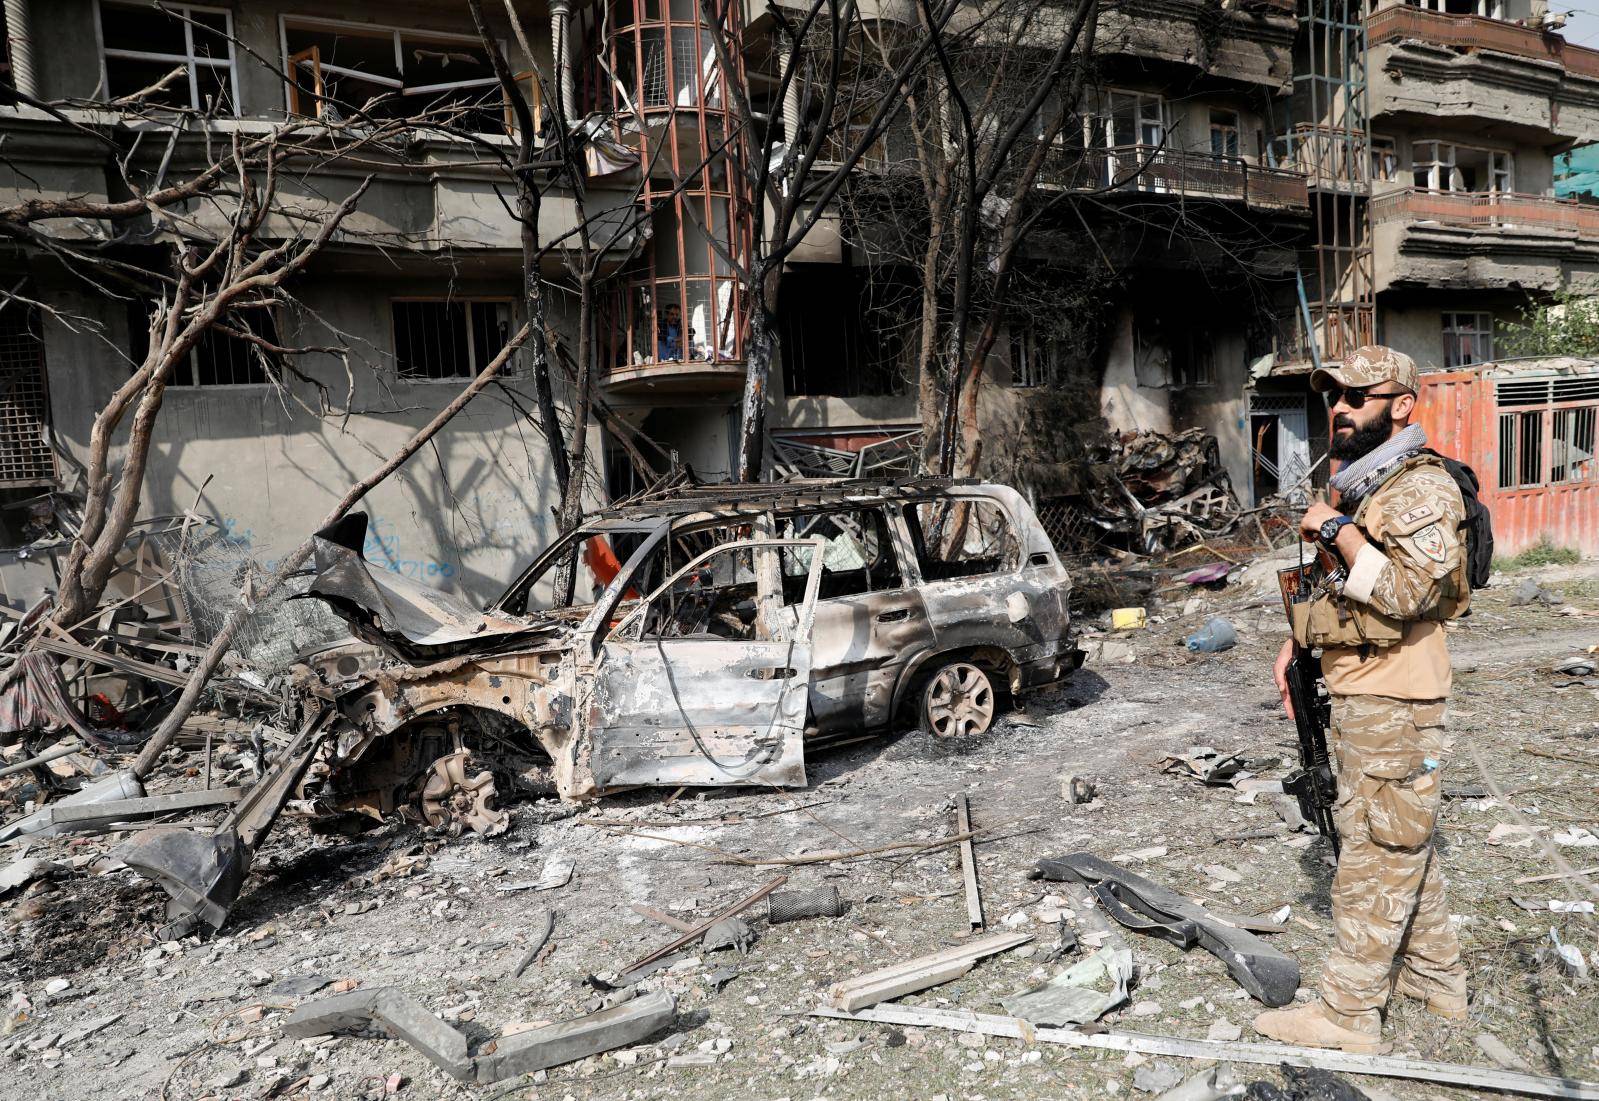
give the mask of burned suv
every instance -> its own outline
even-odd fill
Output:
[[[225,864],[242,870],[278,809],[294,795],[312,812],[413,813],[434,824],[492,834],[508,823],[493,802],[501,784],[552,787],[567,800],[634,785],[804,785],[806,737],[921,723],[936,735],[972,736],[988,730],[1007,696],[1060,679],[1081,661],[1068,639],[1068,576],[1030,506],[1015,490],[1000,485],[925,480],[890,484],[853,481],[693,487],[592,515],[546,550],[483,612],[363,560],[366,518],[358,513],[317,535],[316,576],[309,589],[348,623],[358,641],[319,653],[296,670],[303,718],[299,733],[215,836],[216,852],[189,852],[192,842],[151,840],[135,864],[160,878],[174,896],[222,904],[207,922],[218,925],[235,892],[214,881]],[[213,870],[195,876],[194,858]],[[171,843],[185,853],[153,851]]]

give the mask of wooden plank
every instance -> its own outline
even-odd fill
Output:
[[[1032,940],[1034,935],[1027,933],[1003,933],[916,958],[843,981],[831,987],[824,998],[825,1003],[838,1009],[855,1010],[896,997],[942,984],[966,972],[981,958],[1017,947]]]
[[[625,975],[638,970],[675,951],[701,935],[717,923],[738,914],[786,883],[787,875],[780,875],[761,888],[685,932],[672,942],[646,955],[623,970],[620,974]]]
[[[964,888],[970,928],[974,930],[987,930],[976,872],[974,848],[971,838],[971,826],[968,800],[963,792],[954,797],[956,819],[955,834],[966,835],[959,848]]]
[[[1599,1101],[1599,1082],[1535,1075],[1390,1056],[1363,1055],[1278,1044],[1198,1040],[1152,1035],[1111,1032],[1088,1034],[1066,1029],[1035,1027],[1017,1018],[959,1010],[916,1007],[879,1006],[853,1013],[824,1008],[811,1011],[815,1016],[915,1027],[932,1027],[1074,1047],[1133,1052],[1150,1055],[1266,1065],[1288,1064],[1345,1073],[1407,1079],[1534,1096]]]
[[[655,908],[637,904],[630,907],[635,913],[659,922],[679,932],[687,932],[694,927],[692,923],[677,918]]]
[[[234,803],[244,794],[245,789],[241,787],[224,788],[183,792],[156,796],[51,808],[51,820],[57,826],[80,826],[96,822],[114,822],[155,816],[172,812]]]

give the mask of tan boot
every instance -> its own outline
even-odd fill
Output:
[[[1359,1054],[1386,1054],[1392,1046],[1381,1041],[1380,1034],[1371,1034],[1347,1028],[1332,1021],[1318,1002],[1296,1007],[1263,1012],[1254,1019],[1253,1026],[1258,1033],[1283,1043],[1322,1048],[1331,1048]]]
[[[1404,971],[1400,971],[1394,980],[1393,993],[1424,1003],[1428,1012],[1447,1020],[1456,1021],[1468,1019],[1467,999],[1464,994],[1427,989],[1415,977]]]

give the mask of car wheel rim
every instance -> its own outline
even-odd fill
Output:
[[[931,732],[940,737],[968,737],[986,732],[994,717],[995,701],[992,683],[984,671],[969,663],[956,663],[941,669],[929,684],[926,696],[926,717]]]

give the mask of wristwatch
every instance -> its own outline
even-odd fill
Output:
[[[1337,537],[1342,528],[1354,522],[1348,515],[1339,515],[1322,523],[1318,530],[1318,540],[1330,550],[1335,546]]]

